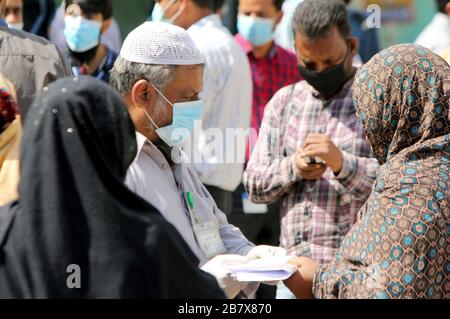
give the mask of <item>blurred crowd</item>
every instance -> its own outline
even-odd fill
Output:
[[[380,48],[379,29],[368,26],[369,13],[353,8],[350,0],[239,0],[236,17],[224,0],[153,0],[147,20],[124,35],[114,17],[113,0],[66,0],[57,4],[52,0],[0,0],[0,298],[227,298],[231,299],[360,298],[450,298],[450,0],[435,0],[438,11],[415,42]],[[283,282],[242,282],[227,273],[227,267],[261,259],[293,264],[298,271]],[[234,35],[223,21],[231,16],[236,22]],[[79,269],[78,277],[68,269]]]

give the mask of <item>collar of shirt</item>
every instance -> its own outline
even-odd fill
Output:
[[[0,27],[6,26],[7,27],[8,26],[5,20],[4,19],[0,19]]]
[[[136,161],[138,157],[143,151],[149,156],[158,161],[163,157],[167,163],[161,163],[164,164],[175,165],[188,162],[188,158],[186,154],[181,150],[181,147],[176,146],[169,151],[171,152],[170,156],[171,158],[169,162],[161,149],[157,145],[153,143],[149,140],[142,134],[136,131],[137,150],[137,154],[134,161]]]
[[[439,30],[443,31],[448,30],[450,31],[450,17],[443,13],[439,12],[437,13],[436,13],[432,21],[433,25],[433,27],[437,30]]]
[[[252,52],[252,46],[250,42],[241,35],[238,33],[235,37],[236,40],[240,45],[243,49],[247,55],[252,55],[254,58],[254,56]],[[274,42],[273,45],[267,56],[260,59],[271,59],[275,57],[277,55],[278,47]]]
[[[198,28],[209,27],[214,27],[219,28],[223,26],[222,22],[219,15],[215,14],[214,14],[207,16],[199,20],[194,24],[187,30],[189,32],[194,30]]]

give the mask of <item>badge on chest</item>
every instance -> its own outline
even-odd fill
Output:
[[[220,236],[218,221],[202,221],[200,217],[195,210],[195,202],[193,194],[187,191],[186,197],[191,218],[193,226],[193,230],[198,244],[202,251],[208,259],[210,259],[218,255],[224,254],[228,253]]]

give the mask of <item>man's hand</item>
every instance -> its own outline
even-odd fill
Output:
[[[302,157],[318,157],[322,159],[330,168],[336,175],[341,171],[343,164],[343,154],[330,139],[327,135],[321,134],[310,134],[306,139],[304,148],[300,155]]]
[[[294,294],[298,299],[313,299],[314,297],[312,290],[313,283],[315,271],[317,270],[318,264],[310,258],[302,257],[290,259],[289,263],[298,266],[298,270],[293,276],[283,282]]]
[[[248,283],[239,282],[230,276],[227,270],[226,266],[231,265],[247,264],[248,258],[244,256],[232,255],[220,255],[215,257],[201,267],[202,270],[214,276],[222,290],[226,293],[227,298],[232,299],[236,297],[240,291],[247,287]]]
[[[325,172],[327,168],[327,166],[323,164],[309,164],[304,161],[304,150],[300,150],[296,153],[295,158],[295,162],[297,167],[297,171],[298,175],[304,179],[309,180],[317,180],[321,178]]]

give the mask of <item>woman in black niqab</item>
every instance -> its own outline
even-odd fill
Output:
[[[225,298],[214,278],[198,269],[198,261],[176,230],[148,203],[127,189],[123,181],[127,170],[136,155],[135,129],[122,101],[107,85],[87,77],[71,79],[62,79],[45,89],[42,95],[36,99],[27,119],[21,150],[21,177],[18,201],[0,209],[0,298]]]

